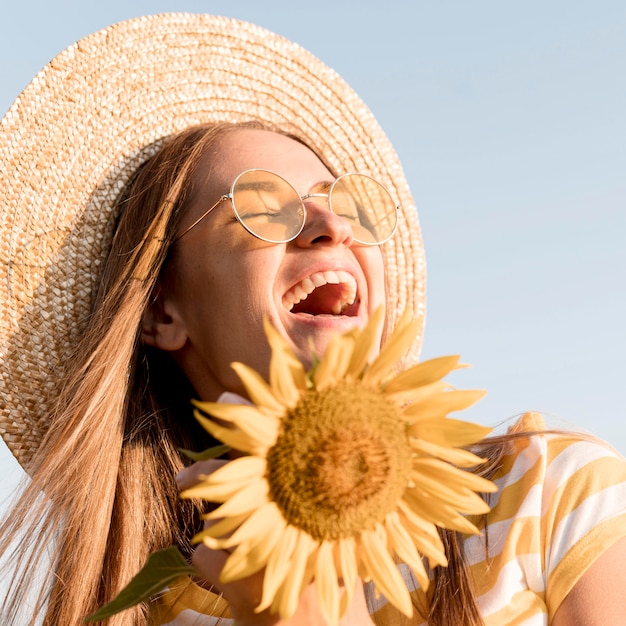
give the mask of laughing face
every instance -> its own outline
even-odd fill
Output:
[[[307,217],[303,230],[294,240],[284,244],[267,243],[248,233],[236,219],[229,200],[222,202],[178,241],[162,294],[157,321],[144,335],[144,341],[170,351],[203,399],[213,400],[224,390],[242,392],[241,384],[229,365],[234,361],[245,362],[266,377],[270,352],[263,330],[264,316],[288,340],[297,355],[306,365],[310,364],[312,351],[321,356],[333,334],[364,325],[372,311],[384,304],[384,273],[381,253],[377,246],[363,246],[353,242],[351,226],[346,220],[330,212],[324,197],[313,196],[305,201]],[[245,169],[261,168],[275,172],[291,183],[300,195],[319,192],[335,179],[317,156],[304,145],[283,135],[256,129],[239,129],[223,136],[204,158],[195,181],[193,196],[181,232],[203,214],[222,195],[228,193],[235,177]]]

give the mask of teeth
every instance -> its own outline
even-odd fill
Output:
[[[350,274],[342,270],[333,271],[330,270],[322,272],[317,272],[303,279],[300,283],[296,285],[283,296],[283,305],[287,310],[291,311],[294,305],[307,298],[316,288],[329,284],[336,284],[341,285],[341,294],[339,299],[335,302],[331,308],[333,314],[338,315],[345,311],[355,301],[357,288],[355,278]]]
[[[325,279],[323,274],[319,273],[317,273],[312,275],[309,279],[304,279],[307,280],[311,280],[314,284],[315,287],[319,287],[322,286],[327,283],[326,279]]]

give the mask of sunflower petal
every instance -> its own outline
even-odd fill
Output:
[[[413,475],[412,478],[418,485],[418,489],[444,504],[448,504],[458,511],[468,514],[483,514],[489,512],[489,506],[481,497],[469,489],[459,485],[454,486],[443,484],[445,482],[440,479],[434,479],[430,476],[422,472]]]
[[[254,544],[260,541],[276,532],[282,533],[286,527],[286,523],[283,518],[274,502],[269,502],[254,510],[248,518],[229,538],[225,539],[222,543],[223,548],[231,548],[241,544]]]
[[[495,483],[470,472],[464,471],[440,460],[431,458],[421,458],[413,460],[413,469],[421,476],[427,476],[432,480],[444,483],[444,487],[455,485],[461,488],[466,488],[474,491],[492,493],[498,489]]]
[[[313,380],[317,390],[322,391],[330,386],[338,380],[343,379],[349,366],[354,344],[354,337],[350,334],[339,334],[333,336],[330,341],[323,358],[315,369],[313,376]]]
[[[442,446],[459,447],[463,447],[477,442],[488,436],[492,429],[491,428],[468,422],[449,418],[435,417],[433,418],[420,418],[408,427],[407,431],[409,435],[423,439]]]
[[[407,490],[404,497],[414,514],[441,527],[458,531],[465,534],[478,534],[479,531],[476,526],[452,507],[434,498],[429,497],[422,493],[413,492],[413,490]]]
[[[206,481],[202,481],[180,493],[181,499],[192,499],[199,498],[216,503],[221,503],[231,497],[251,483],[248,479],[241,481],[231,481],[230,483],[214,484],[210,484]]]
[[[207,527],[202,531],[198,533],[193,537],[192,542],[194,544],[202,542],[206,538],[210,540],[220,538],[231,533],[231,532],[237,528],[249,517],[249,513],[247,513],[242,515],[223,518]]]
[[[386,394],[400,405],[409,408],[414,404],[424,402],[436,395],[454,389],[449,383],[442,381],[437,381],[421,387],[404,389],[393,392],[389,392],[385,389]]]
[[[233,460],[226,463],[210,474],[203,479],[206,484],[219,484],[231,481],[242,481],[256,479],[263,476],[267,467],[267,462],[265,458],[252,456],[245,456]]]
[[[457,368],[460,357],[457,355],[431,359],[420,363],[398,374],[384,386],[387,393],[392,393],[423,386],[428,385],[441,379],[452,371]]]
[[[238,423],[238,428],[235,428],[222,426],[196,413],[196,418],[205,430],[214,437],[237,450],[251,454],[258,454],[259,449],[265,451],[275,443],[278,431],[278,424],[272,424],[268,431],[263,431],[258,424],[250,424],[251,428],[247,428],[248,424],[242,425]],[[259,411],[258,416],[262,415]]]
[[[333,542],[327,541],[322,541],[317,554],[315,574],[315,582],[320,610],[329,626],[337,626],[339,619],[339,609],[340,602],[337,575],[333,555]]]
[[[304,581],[307,564],[310,555],[317,547],[317,543],[305,533],[300,531],[298,537],[298,544],[294,552],[290,574],[285,580],[285,584],[280,588],[272,605],[271,612],[278,612],[283,619],[287,619],[293,615],[297,609],[299,602],[301,589],[304,585]]]
[[[266,481],[255,481],[239,491],[228,500],[213,511],[206,515],[206,519],[221,519],[219,518],[235,515],[240,515],[251,512],[263,505],[268,501],[268,497],[269,487]]]
[[[345,614],[352,601],[357,582],[358,574],[358,568],[357,557],[354,538],[350,537],[346,537],[338,540],[336,544],[336,559],[338,563],[337,570],[338,577],[342,578],[344,586],[344,592],[341,597],[340,602],[340,617]]]
[[[347,377],[352,379],[360,377],[377,345],[378,328],[382,322],[384,314],[384,307],[380,306],[373,313],[370,317],[364,329],[360,333],[356,334],[350,362],[346,374]]]
[[[271,446],[275,442],[279,429],[279,420],[272,416],[267,415],[255,407],[246,405],[225,405],[217,403],[214,406],[221,407],[214,412],[215,417],[224,419],[244,432],[257,441],[264,443]],[[212,423],[212,420],[208,419],[197,413],[196,418],[206,430],[208,427],[207,421]],[[220,408],[228,406],[235,408],[225,418],[226,411]]]
[[[432,521],[428,521],[422,517],[419,513],[406,502],[399,501],[398,505],[398,509],[405,526],[410,533],[417,548],[429,561],[431,567],[438,565],[446,566],[447,562],[444,547],[436,527]]]
[[[282,531],[282,527],[274,527],[265,534],[252,540],[239,544],[227,559],[219,576],[219,581],[225,583],[231,582],[251,575],[259,571],[266,565],[269,555],[274,548],[280,537]]]
[[[284,405],[277,399],[272,388],[257,371],[240,362],[233,362],[231,365],[232,369],[236,372],[243,384],[251,401],[255,405],[266,408],[278,415],[282,414],[285,409]]]
[[[362,531],[360,538],[363,563],[376,586],[386,598],[390,602],[407,617],[412,617],[413,610],[409,592],[397,566],[387,551],[383,528],[379,525],[376,531]]]
[[[379,354],[375,360],[365,372],[362,379],[364,384],[371,386],[375,386],[379,385],[382,379],[388,375],[404,356],[408,349],[414,342],[421,329],[421,323],[419,319],[411,319],[410,314],[406,311],[399,321],[393,333],[387,342],[382,348]]]
[[[278,396],[282,398],[286,406],[292,407],[297,400],[299,391],[306,389],[306,375],[302,364],[295,356],[289,344],[268,321],[264,318],[264,329],[272,351],[270,362],[270,384]]]
[[[448,413],[465,409],[471,406],[483,397],[487,393],[483,390],[455,390],[441,393],[437,397],[429,398],[423,402],[419,401],[406,407],[403,411],[405,415],[412,416],[416,416],[421,419],[437,417],[445,417]]]
[[[287,525],[275,548],[269,556],[264,576],[262,598],[260,603],[254,611],[259,612],[263,611],[271,606],[278,590],[283,583],[286,577],[291,574],[293,556],[297,543],[299,531],[291,525]]]
[[[418,553],[412,536],[403,525],[397,512],[393,511],[385,517],[385,524],[393,549],[399,558],[411,568],[417,579],[421,587],[425,592],[429,585],[429,580],[422,559]]]
[[[422,439],[414,438],[410,438],[409,444],[414,451],[424,455],[430,455],[460,467],[468,468],[478,465],[486,461],[469,451],[462,449],[439,445]]]

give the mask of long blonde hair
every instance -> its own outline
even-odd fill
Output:
[[[39,587],[31,624],[41,615],[46,626],[79,626],[87,615],[112,598],[142,566],[150,552],[175,543],[189,553],[189,539],[198,528],[198,512],[194,504],[178,499],[173,476],[184,466],[178,448],[202,448],[202,435],[190,415],[189,400],[194,392],[168,356],[144,347],[139,338],[142,316],[155,289],[179,223],[200,157],[217,139],[234,127],[229,124],[211,124],[186,130],[172,139],[139,171],[120,204],[119,221],[88,324],[64,375],[58,381],[58,401],[49,421],[49,429],[29,469],[32,481],[0,529],[0,551],[5,555],[12,542],[15,573],[2,609],[2,625],[24,624],[19,608],[32,599],[32,581],[44,549],[51,550],[52,570]],[[146,621],[146,607],[139,606],[110,619],[109,625],[138,626]]]
[[[222,135],[242,126],[218,123],[189,128],[167,142],[138,172],[119,203],[120,217],[88,324],[64,375],[59,377],[57,405],[49,420],[49,429],[29,469],[32,481],[0,529],[0,551],[5,555],[11,546],[15,574],[2,608],[2,626],[24,624],[20,611],[35,587],[37,598],[29,616],[31,625],[43,619],[44,626],[80,626],[84,618],[115,596],[141,567],[151,552],[173,544],[190,554],[189,539],[199,527],[198,505],[178,498],[173,478],[184,464],[178,448],[203,448],[205,436],[191,416],[189,401],[194,392],[168,355],[141,345],[140,336],[142,316],[158,286],[191,191],[192,180],[202,156]],[[431,625],[455,624],[471,626],[481,623],[462,553],[462,541],[453,533],[443,533],[452,566],[436,572],[434,590],[426,615]],[[147,622],[147,606],[141,605],[109,619],[110,626],[138,626]],[[44,580],[34,578],[43,548],[51,551],[52,568]],[[503,452],[502,444],[489,451],[495,460]],[[265,128],[254,122],[246,126]]]

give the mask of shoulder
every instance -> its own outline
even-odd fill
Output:
[[[621,538],[626,537],[626,460],[605,442],[584,434],[546,429],[541,416],[527,413],[509,431],[510,439],[500,467],[494,478],[500,490],[489,501],[492,509],[487,518],[488,557],[485,561],[485,544],[476,537],[467,541],[474,561],[501,573],[513,572],[510,583],[512,596],[522,591],[515,586],[523,579],[528,588],[544,596],[548,614],[552,615],[575,584],[601,554],[607,551]]]
[[[547,504],[555,498],[569,498],[569,507],[574,507],[579,499],[589,497],[609,489],[621,494],[626,482],[626,461],[621,455],[605,442],[591,436],[575,432],[547,429],[541,416],[535,413],[527,413],[508,432],[517,438],[512,438],[509,449],[504,457],[501,468],[495,477],[501,492],[517,490],[523,492],[533,489],[540,492]],[[626,509],[626,499],[620,498],[617,503]],[[577,499],[572,499],[573,492],[578,493]]]

